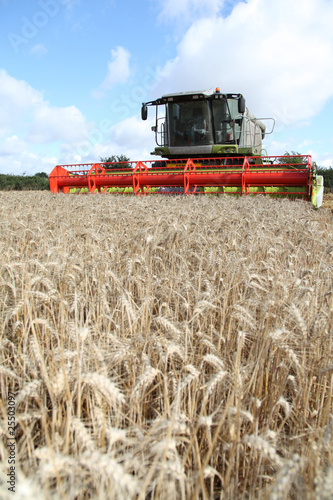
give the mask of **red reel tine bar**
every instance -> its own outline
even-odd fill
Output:
[[[302,163],[295,156],[294,163],[284,162],[284,156],[266,156],[262,157],[234,158],[226,157],[179,160],[160,160],[156,162],[135,162],[100,164],[59,165],[55,167],[49,176],[50,188],[52,193],[68,193],[73,189],[87,190],[91,193],[98,192],[105,192],[110,188],[129,188],[126,192],[132,192],[138,196],[150,193],[157,193],[166,194],[164,188],[168,188],[168,192],[183,192],[187,195],[192,194],[209,192],[209,188],[213,188],[215,194],[228,192],[228,188],[237,188],[237,190],[229,190],[230,193],[243,195],[254,194],[273,194],[279,196],[287,195],[296,197],[309,198],[311,193],[312,172],[310,156],[302,156]],[[217,188],[225,188],[218,192]]]

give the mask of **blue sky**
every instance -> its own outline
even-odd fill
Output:
[[[140,118],[141,103],[169,92],[220,87],[225,92],[242,92],[249,108],[257,117],[275,117],[276,123],[275,132],[264,141],[268,154],[280,154],[292,150],[312,155],[319,165],[333,166],[333,43],[333,0],[165,0],[0,0],[0,173],[32,173],[43,171],[49,173],[56,164],[85,163],[114,154],[125,154],[134,160],[148,159],[155,145],[150,120],[142,122]]]

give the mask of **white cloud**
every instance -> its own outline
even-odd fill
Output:
[[[35,110],[33,122],[28,134],[28,138],[31,142],[38,143],[46,143],[56,141],[76,142],[82,140],[88,132],[87,124],[83,115],[75,106],[61,107],[59,108],[50,106],[47,102]]]
[[[209,17],[217,15],[224,3],[227,3],[226,0],[165,0],[161,2],[162,8],[159,18],[160,21],[169,23],[180,20],[184,23],[185,22],[192,21],[196,18],[201,17]]]
[[[48,151],[53,150],[57,141],[70,144],[71,149],[75,149],[77,143],[87,138],[90,126],[81,112],[75,106],[61,107],[55,107],[45,100],[42,93],[32,87],[25,81],[16,79],[2,69],[0,73],[0,135],[1,139],[0,150],[0,171],[6,173],[10,172],[21,173],[25,171],[37,172],[42,170],[41,166],[49,168],[56,161],[54,155],[50,155]],[[47,143],[47,151],[45,157],[38,151]]]
[[[9,134],[14,131],[17,134],[24,134],[30,142],[42,143],[63,140],[82,140],[88,134],[88,126],[83,115],[75,106],[61,107],[52,107],[49,102],[45,100],[42,93],[32,87],[26,82],[22,80],[18,80],[9,75],[5,70],[0,70],[0,130]]]
[[[136,116],[133,116],[122,121],[113,127],[111,134],[115,141],[118,145],[124,148],[130,144],[131,147],[138,148],[144,143],[152,139],[153,138],[153,134],[151,130],[151,125],[154,125],[153,121],[149,122],[142,121],[140,117]]]
[[[38,172],[44,171],[45,172],[50,173],[57,163],[57,156],[45,155],[38,153],[32,152],[30,144],[21,139],[16,136],[12,136],[7,138],[0,146],[0,173],[21,175],[25,173],[28,175],[33,175]]]
[[[129,62],[130,58],[130,54],[124,47],[118,46],[117,48],[111,51],[111,59],[108,63],[107,74],[104,80],[99,87],[92,92],[93,98],[100,98],[104,96],[106,92],[112,89],[116,85],[120,83],[125,83],[128,79],[130,75],[130,66]]]
[[[16,155],[21,154],[26,149],[26,145],[25,142],[16,135],[12,135],[12,136],[7,137],[1,142],[0,147],[0,157],[9,157],[15,154]]]
[[[41,56],[46,55],[48,51],[46,47],[42,44],[36,44],[38,45],[34,45],[30,50],[30,54],[32,55]]]
[[[331,157],[326,159],[321,162],[318,161],[318,165],[319,163],[321,167],[322,166],[328,168],[330,167],[333,168],[333,158],[331,155]]]
[[[38,108],[43,102],[43,94],[33,88],[26,82],[22,80],[18,80],[12,77],[4,70],[0,68],[0,105],[1,109],[0,118],[0,129],[2,128],[11,129],[11,127],[16,126],[18,121],[22,121],[24,116],[32,110]]]
[[[249,107],[257,116],[274,116],[284,125],[311,118],[319,112],[327,99],[333,95],[333,32],[331,28],[331,22],[333,18],[333,3],[326,0],[304,0],[301,6],[297,0],[248,0],[248,3],[237,3],[230,16],[224,18],[220,15],[195,21],[186,32],[178,45],[176,57],[165,65],[164,69],[168,74],[158,89],[159,93],[213,88],[220,85],[222,92],[242,92],[247,99]],[[185,8],[189,3],[196,7],[196,0],[190,1],[180,0],[179,9]],[[213,6],[219,3],[213,1],[209,3]],[[173,0],[167,0],[170,7]]]
[[[143,160],[153,160],[154,158],[150,156],[150,152],[154,149],[155,145],[154,140],[154,135],[151,130],[151,126],[155,123],[153,117],[144,123],[139,116],[132,116],[107,129],[100,127],[92,129],[86,140],[82,142],[75,148],[68,143],[62,145],[62,155],[61,162],[70,164],[75,162],[82,163],[94,162],[97,158],[113,155],[125,155],[134,161]]]
[[[55,107],[45,100],[42,93],[32,87],[25,81],[15,79],[3,70],[0,70],[0,106],[2,110],[0,117],[0,172],[21,174],[25,172],[30,175],[40,171],[50,172],[56,164],[67,164],[87,162],[95,162],[100,156],[104,156],[125,154],[133,160],[149,159],[150,152],[154,147],[154,136],[150,129],[152,121],[142,122],[139,116],[128,118],[113,126],[109,120],[102,120],[100,124],[88,123],[79,109],[74,106],[62,107]]]

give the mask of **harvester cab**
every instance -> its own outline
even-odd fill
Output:
[[[247,109],[244,97],[240,94],[223,94],[217,87],[215,91],[184,92],[165,95],[160,98],[142,105],[142,119],[146,121],[148,114],[148,106],[156,106],[156,121],[152,129],[155,133],[155,138],[157,146],[152,154],[171,159],[178,158],[197,158],[223,156],[259,156],[262,151],[262,140],[266,133],[266,127],[262,120],[272,120],[272,126],[269,134],[274,130],[274,119],[257,119]]]

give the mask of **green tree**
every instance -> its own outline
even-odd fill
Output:
[[[114,155],[107,157],[100,157],[100,159],[105,169],[115,169],[119,170],[121,168],[129,168],[131,167],[130,163],[128,163],[131,159],[126,156],[122,154],[120,155]],[[110,163],[118,163],[115,165],[110,165]]]
[[[333,189],[333,169],[331,166],[327,168],[323,167],[317,167],[317,173],[318,175],[322,175],[324,178],[324,189]]]
[[[45,178],[48,179],[48,174],[44,172],[39,172],[35,174],[35,177]]]
[[[302,154],[294,151],[290,153],[286,151],[283,157],[280,157],[278,161],[281,163],[290,165],[297,164],[307,164],[307,155],[300,155]]]
[[[324,179],[324,189],[333,189],[333,168],[330,166],[329,168],[321,167],[316,165],[316,171],[317,175],[322,175]],[[299,153],[293,151],[290,153],[285,151],[285,156],[279,159],[280,163],[290,164],[307,163],[307,159],[306,155],[303,156]]]

